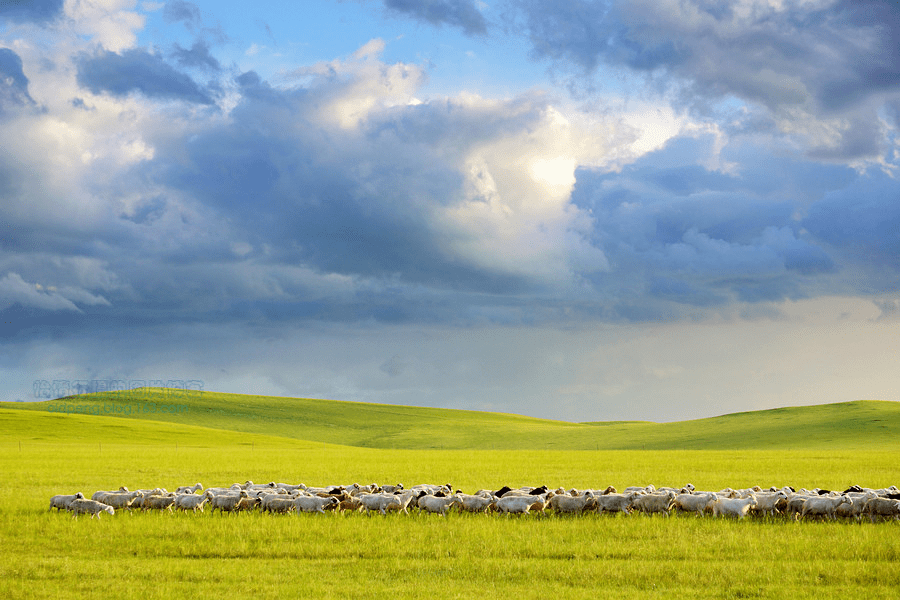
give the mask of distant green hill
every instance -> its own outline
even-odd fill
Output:
[[[844,449],[900,450],[900,402],[863,401],[738,413],[712,418],[672,423],[628,422],[570,423],[507,414],[323,400],[154,389],[133,390],[126,393],[103,392],[34,403],[0,403],[0,430],[7,439],[17,430],[22,435],[31,426],[52,424],[58,433],[77,428],[81,437],[102,439],[115,433],[126,437],[179,439],[206,440],[211,444],[251,439],[235,434],[254,434],[291,443],[299,441],[373,448],[423,449],[487,449],[589,450],[830,449],[837,445]],[[38,411],[34,422],[14,416],[17,411]]]

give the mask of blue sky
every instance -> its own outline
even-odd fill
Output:
[[[41,0],[0,6],[0,398],[28,400],[80,386],[189,381],[202,389],[500,411],[573,421],[690,419],[737,411],[868,398],[898,400],[900,233],[897,132],[900,99],[899,10],[894,3],[827,0],[666,1],[398,0],[245,3],[112,0]]]

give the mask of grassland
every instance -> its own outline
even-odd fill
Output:
[[[629,422],[571,423],[506,414],[348,402],[201,392],[183,392],[159,388],[91,394],[35,403],[0,403],[0,408],[38,411],[78,411],[83,414],[190,425],[214,429],[360,447],[391,449],[545,449],[566,450],[777,449],[781,448],[830,449],[836,444],[847,449],[894,449],[900,436],[900,402],[861,401],[730,414],[712,418],[671,423]]]
[[[122,398],[133,406],[184,402],[188,410],[164,419],[150,411],[118,416],[53,413],[42,407],[4,404],[0,411],[0,470],[6,478],[0,489],[0,576],[8,597],[109,596],[131,588],[150,598],[239,593],[265,598],[292,595],[350,594],[372,597],[468,597],[482,593],[557,594],[569,597],[669,597],[674,593],[713,598],[822,598],[854,593],[871,598],[897,598],[900,523],[836,523],[588,516],[582,518],[508,519],[484,515],[388,516],[120,514],[95,521],[45,511],[50,495],[126,486],[131,488],[278,480],[314,484],[362,482],[449,483],[466,491],[502,485],[623,486],[634,484],[680,485],[689,481],[703,489],[759,484],[838,488],[855,483],[880,487],[900,482],[900,443],[883,434],[899,426],[896,403],[865,402],[744,414],[702,421],[711,426],[686,437],[698,424],[567,424],[513,416],[384,407],[314,401],[239,397],[242,403],[230,403],[231,396],[203,393],[205,405],[167,395]],[[563,436],[576,431],[571,448],[524,446],[530,435]],[[631,438],[643,434],[649,444],[646,450],[619,448]],[[712,440],[726,438],[730,430],[744,442],[717,449]],[[398,435],[385,437],[374,429],[394,426]],[[440,439],[418,448],[411,445],[430,436]],[[305,416],[294,421],[290,415],[299,404]],[[857,444],[859,437],[870,437],[873,445]],[[831,445],[821,443],[822,434],[833,436]],[[685,439],[704,448],[684,447]]]

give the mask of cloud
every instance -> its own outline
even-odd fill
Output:
[[[896,179],[877,171],[853,187],[833,191],[812,206],[803,221],[804,227],[816,238],[829,246],[837,249],[855,265],[862,264],[888,270],[884,274],[884,285],[891,278],[896,278],[900,271],[900,188]]]
[[[65,310],[78,312],[79,310],[75,303],[55,288],[45,288],[41,285],[28,283],[17,273],[9,272],[0,281],[0,310],[4,310],[16,304],[26,308],[33,308],[52,311]],[[82,300],[88,297],[79,292],[75,294]]]
[[[844,161],[883,156],[888,145],[879,120],[879,111],[887,97],[896,101],[896,84],[900,75],[900,59],[893,50],[900,35],[896,7],[888,3],[820,1],[808,2],[770,2],[766,0],[749,0],[723,5],[702,0],[676,1],[623,0],[613,3],[580,0],[563,4],[541,0],[513,2],[516,23],[527,31],[535,56],[577,66],[581,76],[594,74],[602,64],[648,75],[680,95],[684,102],[697,106],[700,98],[727,99],[735,97],[766,109],[773,124],[782,132],[802,141],[813,156]]]
[[[403,14],[409,17],[435,25],[445,24],[452,27],[457,27],[469,35],[483,35],[487,33],[487,24],[486,20],[476,5],[472,0],[383,0],[385,5],[390,11]]]
[[[8,225],[0,242],[0,342],[22,372],[75,379],[116,371],[147,378],[203,380],[210,389],[498,410],[575,419],[675,418],[720,412],[723,400],[751,408],[792,402],[800,390],[815,400],[891,394],[888,358],[896,338],[898,243],[896,156],[889,151],[900,101],[891,89],[893,56],[881,56],[864,70],[865,49],[878,49],[893,32],[876,5],[802,2],[673,3],[638,20],[640,2],[517,3],[536,56],[575,66],[578,78],[630,71],[648,79],[639,101],[624,89],[577,100],[535,88],[497,97],[472,91],[431,92],[429,66],[390,59],[396,49],[379,37],[342,57],[278,71],[241,56],[241,68],[222,66],[214,43],[197,33],[187,49],[167,38],[158,51],[135,46],[143,21],[130,0],[67,3],[52,47],[25,39],[35,27],[14,27],[1,37],[10,50],[0,51],[0,222]],[[482,4],[445,2],[389,8],[419,21],[483,36],[472,14]],[[172,2],[167,22],[201,27],[195,5]],[[826,83],[853,80],[860,91],[830,98]],[[872,351],[840,381],[820,376]],[[831,73],[819,59],[836,51]],[[702,57],[726,62],[703,68]]]
[[[134,0],[92,0],[88,2],[66,2],[64,6],[65,10],[66,24],[62,31],[70,34],[74,32],[83,39],[89,39],[94,47],[99,47],[112,52],[119,52],[135,46],[137,34],[143,27],[146,19],[144,15],[133,10],[136,4]]]
[[[175,43],[171,55],[181,67],[190,68],[196,68],[213,71],[220,71],[222,67],[218,60],[211,55],[209,44],[202,40],[198,40],[188,49],[182,48],[179,44]]]
[[[723,130],[667,106],[646,102],[594,113],[535,91],[500,100],[467,93],[441,98],[418,98],[427,74],[420,66],[382,61],[385,43],[376,38],[346,58],[305,66],[285,75],[292,86],[275,87],[251,70],[222,85],[230,95],[226,118],[197,116],[187,121],[131,99],[134,91],[152,99],[191,98],[198,88],[162,60],[140,49],[77,58],[79,83],[95,91],[101,112],[78,111],[85,133],[101,127],[119,128],[119,145],[101,149],[92,137],[75,137],[83,148],[67,156],[79,201],[95,210],[91,221],[57,224],[55,230],[29,219],[46,251],[97,257],[120,284],[107,288],[69,282],[110,303],[89,305],[123,319],[195,321],[261,319],[291,322],[374,320],[385,323],[560,323],[698,318],[710,312],[733,314],[734,308],[848,291],[841,279],[845,252],[817,222],[826,195],[865,185],[868,177],[848,168],[823,165],[794,154],[772,163],[766,138]],[[152,65],[139,85],[134,74],[117,81],[125,65]],[[113,119],[120,102],[136,115],[127,129]],[[8,186],[28,186],[25,171],[10,169]],[[34,188],[29,206],[55,207]],[[132,157],[117,164],[110,161],[128,148]],[[31,233],[10,240],[26,249]],[[78,166],[88,149],[99,158]],[[90,246],[99,237],[104,251]],[[196,53],[212,57],[205,45]]]
[[[168,0],[165,4],[163,11],[163,18],[165,22],[170,23],[182,22],[190,28],[199,26],[202,22],[202,19],[199,7],[193,3],[182,0]]]
[[[14,22],[31,22],[41,24],[51,22],[62,16],[64,0],[15,0],[13,1],[0,3],[0,18],[7,19]]]
[[[0,115],[6,106],[22,106],[35,104],[28,91],[28,80],[23,71],[22,58],[12,50],[7,48],[0,48]]]
[[[702,166],[717,142],[713,134],[676,136],[662,149],[644,156],[617,172],[580,170],[571,201],[593,217],[591,240],[609,259],[611,273],[591,277],[594,287],[615,306],[613,313],[630,320],[676,317],[696,309],[725,309],[736,304],[778,301],[848,291],[834,279],[843,264],[842,252],[823,242],[811,221],[831,195],[865,188],[872,179],[851,170],[820,164],[798,157],[782,157],[776,166],[768,159],[768,148],[735,142],[718,152],[722,162],[740,164],[741,172],[725,173]],[[785,195],[789,185],[801,189],[802,193]],[[804,219],[805,207],[809,207],[811,217]],[[827,219],[837,229],[840,221]]]
[[[119,54],[114,52],[102,51],[92,56],[82,56],[78,63],[78,84],[96,94],[109,93],[115,96],[125,96],[134,92],[139,92],[149,98],[177,100],[200,104],[213,104],[212,98],[204,91],[187,75],[177,71],[158,56],[139,49],[131,49]]]

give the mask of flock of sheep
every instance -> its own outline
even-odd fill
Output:
[[[779,515],[793,519],[842,519],[900,520],[900,490],[896,487],[873,489],[854,486],[842,492],[817,489],[769,488],[726,489],[719,491],[697,491],[691,483],[681,488],[629,487],[621,492],[612,487],[601,490],[556,489],[525,487],[515,489],[505,486],[498,490],[480,490],[474,494],[466,494],[447,485],[417,485],[407,489],[400,485],[343,485],[316,487],[280,483],[256,484],[248,482],[206,489],[199,483],[169,492],[162,488],[129,491],[126,486],[114,491],[96,491],[89,500],[82,493],[52,496],[49,508],[100,518],[101,513],[114,514],[116,510],[154,510],[203,512],[205,507],[222,512],[255,511],[278,513],[303,512],[322,513],[326,511],[379,513],[396,512],[407,514],[412,510],[444,516],[450,510],[478,513],[528,514],[639,513],[668,515],[673,512],[743,518],[749,515],[773,517]]]

